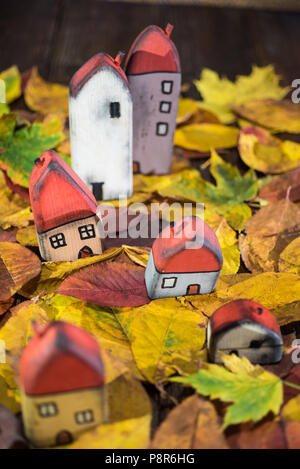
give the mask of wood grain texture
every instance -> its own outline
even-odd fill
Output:
[[[142,29],[151,24],[166,25],[168,21],[174,25],[173,39],[178,49],[182,64],[183,81],[190,81],[198,76],[204,66],[214,68],[217,72],[228,75],[232,78],[238,73],[250,73],[251,64],[264,65],[273,63],[283,76],[286,85],[296,76],[300,66],[300,56],[298,52],[298,46],[300,38],[300,13],[228,8],[217,8],[195,5],[146,4],[111,2],[96,0],[29,0],[25,3],[19,0],[12,0],[1,5],[0,26],[0,40],[1,46],[0,69],[4,69],[17,62],[22,71],[35,64],[38,65],[43,78],[67,84],[74,73],[84,62],[102,50],[114,56],[120,48],[127,52],[132,42]]]

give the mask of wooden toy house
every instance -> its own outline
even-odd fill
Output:
[[[20,363],[20,373],[23,421],[26,435],[35,446],[48,446],[69,443],[81,433],[106,421],[106,401],[104,379],[104,369],[99,347],[95,339],[82,329],[64,322],[53,322],[44,328],[36,327],[36,335],[29,343],[23,353]]]
[[[93,195],[66,162],[55,151],[46,151],[36,162],[29,181],[29,192],[38,238],[41,255],[46,261],[72,261],[84,257],[102,253],[102,246],[97,229],[97,223],[101,223],[96,215],[97,203]]]
[[[197,217],[186,217],[177,221],[173,226],[165,228],[154,242],[152,248],[146,268],[145,275],[145,280],[148,294],[151,299],[180,296],[210,293],[214,288],[218,279],[222,266],[223,261],[222,254],[219,242],[213,230],[201,219]]]
[[[126,62],[126,72],[133,99],[133,167],[135,172],[160,174],[168,173],[170,169],[173,150],[173,144],[181,82],[181,70],[179,56],[176,48],[170,37],[173,28],[169,23],[164,32],[159,26],[149,26],[137,37],[130,50]]]
[[[115,60],[103,52],[94,56],[79,69],[72,78],[70,85],[70,95],[69,106],[72,167],[92,192],[97,200],[108,200],[129,197],[132,193],[132,100],[126,76],[120,66],[123,54],[118,54]]]
[[[217,363],[222,363],[220,352],[234,353],[240,357],[246,356],[253,363],[266,364],[275,363],[281,360],[282,354],[282,339],[279,327],[275,316],[267,309],[254,301],[243,299],[230,302],[216,310],[210,319],[207,331],[207,336],[209,355],[210,360]]]

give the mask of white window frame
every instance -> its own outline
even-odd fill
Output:
[[[38,408],[39,416],[43,418],[53,417],[57,415],[58,414],[58,410],[57,405],[55,402],[45,402],[40,404],[39,403]]]
[[[78,425],[83,425],[88,424],[94,422],[94,414],[92,410],[91,409],[87,409],[85,410],[76,412],[75,415],[75,420]]]
[[[173,90],[173,86],[174,84],[173,80],[163,80],[161,84],[162,92],[163,94],[167,94],[168,95],[172,94]]]
[[[95,228],[93,224],[86,224],[88,225],[83,225],[79,227],[78,228],[81,240],[91,239],[96,237],[95,230]],[[84,236],[84,235],[88,235],[89,236]],[[90,235],[91,233],[92,235],[92,236]]]
[[[177,281],[177,277],[164,277],[162,281],[161,289],[162,288],[175,288]],[[170,281],[174,282],[171,284],[170,284],[171,282]]]
[[[162,113],[166,114],[170,114],[172,106],[172,102],[170,101],[162,101],[160,102],[159,111]]]
[[[163,137],[168,135],[169,128],[169,124],[166,122],[157,122],[156,127],[156,135],[159,136]],[[159,128],[160,130],[161,126],[164,126],[165,131],[164,133],[160,133]]]
[[[59,248],[67,246],[67,245],[64,233],[57,233],[57,234],[50,236],[49,239],[51,246],[54,249],[59,249]]]

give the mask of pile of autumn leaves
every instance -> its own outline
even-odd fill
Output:
[[[284,98],[289,92],[289,88],[282,88],[272,66],[262,68],[254,67],[250,75],[238,77],[234,83],[210,70],[204,70],[195,85],[201,94],[202,101],[181,98],[178,115],[178,127],[175,135],[176,153],[170,174],[163,176],[134,175],[134,193],[128,203],[200,202],[205,204],[205,219],[218,236],[224,256],[224,266],[215,291],[209,295],[174,298],[150,301],[145,290],[144,273],[150,247],[128,245],[121,238],[119,246],[106,249],[102,255],[73,262],[41,263],[28,195],[28,180],[35,160],[45,150],[53,148],[70,163],[70,147],[67,123],[68,89],[64,86],[45,82],[34,68],[21,76],[16,66],[0,74],[6,84],[7,104],[0,104],[0,323],[0,340],[6,341],[7,363],[0,365],[0,403],[14,413],[20,412],[18,362],[21,352],[32,336],[32,319],[44,324],[51,320],[69,321],[92,333],[101,346],[105,364],[110,414],[108,424],[85,434],[70,447],[88,448],[215,448],[238,447],[300,447],[300,398],[296,389],[284,387],[284,381],[300,384],[300,368],[291,361],[291,343],[295,337],[293,324],[300,319],[300,249],[299,180],[300,144],[295,143],[295,134],[300,133],[300,108]],[[233,356],[224,356],[224,367],[207,363],[205,344],[208,317],[220,306],[237,298],[250,298],[270,309],[276,316],[285,333],[284,355],[281,364],[262,368]],[[142,384],[145,380],[158,388],[163,396],[182,385],[171,381],[179,381],[199,391],[174,407],[155,433],[151,435],[152,404]],[[243,174],[225,158],[238,148],[238,155],[249,169]],[[18,102],[9,110],[10,104],[22,95],[29,110],[17,110]],[[207,182],[200,174],[208,166],[215,183]],[[249,273],[239,273],[241,256]],[[201,171],[191,168],[190,162],[195,157]],[[282,139],[282,132],[288,133],[289,139]]]

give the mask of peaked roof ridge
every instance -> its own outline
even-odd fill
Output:
[[[104,384],[105,377],[104,366],[99,345],[93,336],[84,330],[70,323],[59,321],[53,321],[43,328],[38,329],[36,334],[26,347],[21,358],[20,367],[20,375],[23,388],[27,394],[39,395],[64,392],[91,387],[98,387]],[[81,371],[82,376],[73,372],[79,367]],[[68,366],[72,364],[71,368]]]
[[[51,150],[43,153],[41,157],[37,160],[30,177],[29,186],[30,198],[36,226],[38,232],[44,232],[66,223],[90,216],[96,215],[97,205],[96,199],[88,188],[72,169],[55,151]]]
[[[153,243],[152,250],[156,266],[160,272],[170,272],[171,266],[176,269],[174,272],[180,272],[180,267],[176,258],[183,260],[186,259],[185,264],[186,271],[208,271],[217,271],[221,269],[223,262],[223,257],[221,248],[217,236],[207,223],[201,218],[197,216],[188,216],[178,220],[171,228],[168,227],[163,230]],[[187,243],[193,243],[194,247],[190,245]],[[163,235],[169,234],[168,237]],[[181,232],[183,236],[179,236]],[[181,257],[184,253],[184,258]]]
[[[114,60],[109,54],[100,52],[92,57],[79,68],[75,73],[71,79],[70,84],[70,96],[74,98],[77,96],[85,84],[99,71],[103,68],[107,67],[112,69],[123,79],[128,87],[128,81],[125,73],[120,65],[120,58],[119,53]]]
[[[63,351],[72,355],[73,355],[100,374],[104,373],[103,372],[103,364],[102,360],[100,356],[100,347],[99,350],[99,355],[92,354],[91,352],[87,353],[82,346],[78,348],[78,344],[68,338],[65,323],[61,321],[56,321],[50,325],[50,328],[53,324],[57,327],[55,333],[55,339],[53,343],[53,347],[58,354],[60,350]],[[66,327],[75,327],[71,324]]]
[[[154,25],[149,25],[136,37],[127,55],[124,66],[126,73],[130,74],[149,73],[157,71],[166,72],[180,72],[181,68],[179,55],[176,47],[170,36],[173,28],[169,23],[164,31],[160,26]],[[155,49],[159,50],[165,44],[173,56],[173,63],[170,54],[163,57],[162,60],[158,61],[154,69],[150,69],[153,67],[153,60],[151,64],[142,64],[144,57],[147,62],[152,54],[153,55],[159,58],[161,54],[155,53]],[[135,53],[140,53],[140,64],[134,64],[133,61]],[[156,45],[155,35],[158,35],[159,43]],[[150,44],[152,50],[146,51]],[[154,37],[149,39],[152,34]],[[168,71],[168,67],[172,69]]]

